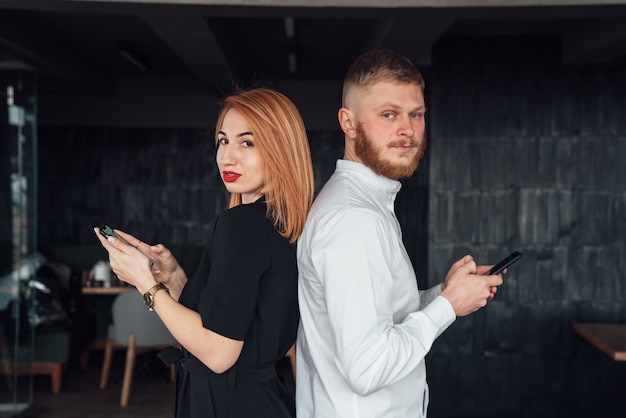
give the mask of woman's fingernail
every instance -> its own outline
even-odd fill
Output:
[[[107,240],[112,243],[114,243],[116,240],[116,238],[112,236],[108,236],[110,237],[107,237]]]

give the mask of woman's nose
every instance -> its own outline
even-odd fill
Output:
[[[220,145],[217,151],[217,161],[218,163],[226,165],[231,164],[234,162],[234,156],[232,150],[231,151],[227,145]]]

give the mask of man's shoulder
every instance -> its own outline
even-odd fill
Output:
[[[312,218],[320,218],[331,217],[335,218],[347,216],[357,216],[358,213],[376,216],[375,206],[363,193],[341,184],[334,183],[328,184],[322,189],[313,203],[309,216]]]
[[[336,190],[324,188],[315,200],[308,216],[307,223],[305,229],[306,233],[325,234],[335,235],[341,231],[345,233],[354,233],[358,231],[372,228],[377,229],[384,228],[386,221],[383,215],[368,197],[348,188],[341,187]]]

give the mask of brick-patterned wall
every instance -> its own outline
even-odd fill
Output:
[[[495,298],[486,309],[468,317],[458,319],[435,344],[428,359],[431,390],[431,417],[625,417],[626,364],[612,361],[572,332],[572,322],[626,322],[626,63],[578,67],[561,65],[559,39],[550,38],[478,38],[448,38],[439,42],[434,52],[431,86],[431,157],[428,249],[430,277],[444,277],[451,261],[470,253],[482,264],[492,264],[515,249],[525,253],[521,261],[511,268]]]

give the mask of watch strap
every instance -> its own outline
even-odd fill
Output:
[[[154,305],[154,295],[160,290],[164,290],[168,291],[167,287],[161,283],[157,283],[152,287],[143,295],[144,301],[148,307],[149,311],[154,311],[153,307]]]

